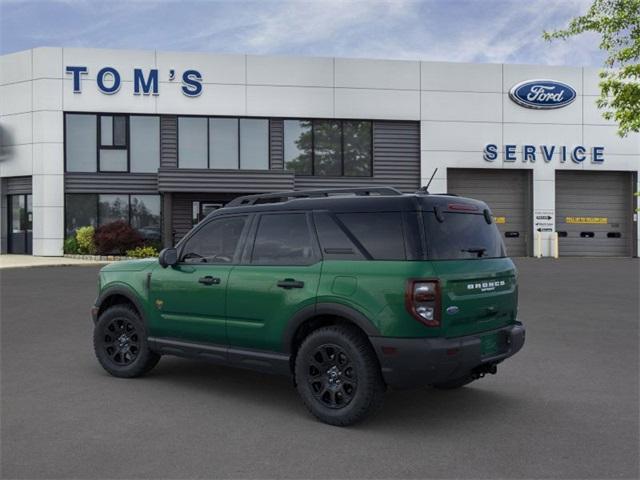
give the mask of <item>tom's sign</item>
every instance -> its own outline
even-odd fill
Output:
[[[568,105],[576,99],[576,91],[570,86],[564,83],[551,80],[539,79],[541,80],[530,80],[519,83],[513,86],[509,93],[510,98],[516,103],[526,108],[541,109],[557,109]]]
[[[133,72],[133,91],[134,95],[159,95],[159,69],[150,69],[146,71],[140,68],[135,68]],[[197,96],[202,93],[202,76],[199,71],[191,69],[185,70],[179,76],[174,69],[170,69],[164,81],[173,82],[179,78],[181,83],[181,90],[184,95],[191,97]],[[117,93],[120,89],[122,84],[121,74],[115,67],[106,66],[97,71],[95,79],[96,85],[99,91],[109,95]],[[66,66],[65,70],[66,74],[71,75],[73,80],[73,93],[82,93],[83,77],[89,73],[87,66]]]

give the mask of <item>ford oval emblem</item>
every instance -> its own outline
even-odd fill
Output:
[[[551,80],[540,79],[538,80],[530,80],[519,83],[512,87],[509,93],[510,98],[516,103],[526,108],[541,109],[554,109],[567,106],[575,100],[577,95],[575,90],[570,86],[564,83]]]
[[[459,307],[455,306],[449,306],[446,310],[446,312],[450,315],[454,315],[458,313],[459,311]]]

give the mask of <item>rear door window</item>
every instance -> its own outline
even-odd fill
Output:
[[[487,224],[484,214],[449,212],[441,212],[442,222],[438,220],[434,212],[424,212],[423,214],[427,244],[428,258],[434,260],[474,259],[483,258],[500,258],[506,255],[502,239],[495,223]]]
[[[401,212],[369,212],[365,213],[339,213],[335,216],[361,245],[373,260],[406,260],[406,255]]]
[[[285,214],[264,214],[260,216],[250,263],[260,265],[309,265],[315,262],[316,258],[313,241],[306,213],[290,213]]]

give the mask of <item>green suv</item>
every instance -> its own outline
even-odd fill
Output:
[[[516,266],[505,254],[503,243],[486,203],[450,195],[402,194],[392,187],[296,191],[240,197],[206,217],[173,248],[163,249],[158,259],[118,262],[103,267],[99,276],[99,294],[93,309],[95,354],[103,367],[115,377],[137,377],[152,369],[164,353],[290,376],[307,408],[319,419],[332,425],[351,425],[380,407],[386,388],[420,387],[457,388],[496,370],[496,365],[522,349],[526,332],[517,318]]]

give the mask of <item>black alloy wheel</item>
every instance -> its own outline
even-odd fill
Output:
[[[345,351],[340,346],[333,344],[323,344],[315,349],[307,360],[308,378],[314,397],[326,407],[334,409],[343,408],[351,402],[357,392],[357,374],[351,360]]]

